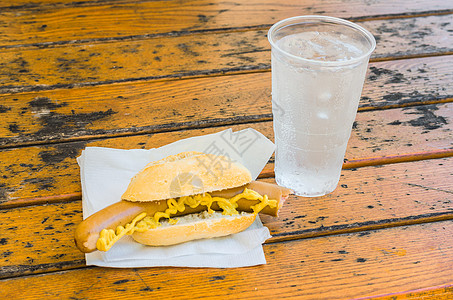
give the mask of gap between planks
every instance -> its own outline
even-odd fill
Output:
[[[249,124],[263,122],[273,122],[272,114],[265,114],[261,115],[254,115],[245,117],[241,117],[221,119],[213,119],[206,121],[187,122],[167,124],[159,127],[146,130],[139,130],[132,132],[117,132],[110,134],[95,135],[78,137],[73,137],[62,140],[57,139],[53,140],[47,140],[28,142],[22,142],[19,144],[12,144],[0,145],[0,150],[13,149],[44,145],[66,144],[67,143],[83,141],[95,141],[102,140],[106,138],[121,138],[125,137],[174,132],[182,130],[197,130],[201,129],[223,127],[225,126]],[[412,107],[424,105],[440,104],[453,102],[453,97],[433,100],[413,102],[400,104],[380,106],[370,107],[359,107],[357,111],[360,112]]]
[[[426,160],[446,158],[453,157],[453,149],[442,150],[414,153],[409,153],[400,155],[377,157],[373,157],[361,159],[345,161],[342,168],[343,170],[382,165],[412,162]],[[7,209],[39,205],[63,203],[81,200],[82,196],[81,192],[74,193],[30,198],[19,199],[12,202],[0,203],[0,209]],[[274,162],[269,162],[263,169],[257,179],[273,178],[275,176],[273,168],[274,166]],[[448,219],[453,218],[453,215],[447,218]]]
[[[133,47],[124,41],[116,44],[93,44],[94,48],[85,53],[80,53],[87,51],[86,46],[77,46],[78,51],[63,46],[46,49],[30,49],[22,51],[3,51],[6,55],[5,60],[10,60],[16,69],[23,67],[14,60],[13,55],[18,55],[30,65],[27,69],[30,73],[18,81],[8,80],[1,89],[2,94],[13,94],[29,91],[49,90],[118,83],[123,82],[134,82],[157,80],[169,80],[173,78],[197,78],[201,76],[207,77],[225,74],[236,74],[269,71],[270,65],[267,56],[270,50],[263,31],[248,31],[247,34],[236,34],[234,38],[233,44],[222,41],[231,34],[217,33],[206,36],[206,48],[200,48],[199,43],[204,42],[205,38],[198,37],[195,41],[189,41],[189,37],[179,38],[165,38],[162,45],[178,54],[171,55],[155,65],[157,73],[151,74],[140,69],[144,62],[148,66],[154,55],[148,54],[158,45],[156,40],[149,40],[145,42],[132,42],[134,49],[138,51],[136,55],[144,56],[131,67],[127,67],[119,72],[110,73],[118,66],[122,68],[132,56],[125,56],[120,47]],[[445,55],[453,51],[448,43],[437,41],[443,41],[442,37],[448,36],[447,28],[443,28],[440,24],[447,24],[447,16],[402,19],[391,26],[385,22],[367,22],[370,30],[386,42],[379,43],[371,61],[385,60],[384,56],[390,56],[389,60],[400,60],[397,58],[424,57]],[[174,63],[174,59],[180,56],[187,57],[187,51],[178,48],[177,42],[182,43],[196,52],[208,50],[206,60],[202,66],[191,63],[179,63],[183,69],[170,67]],[[69,69],[71,76],[67,78],[59,78],[53,75],[56,71],[51,67],[53,58],[40,62],[42,56],[52,52],[51,56],[57,58],[64,57],[65,67]],[[92,54],[98,55],[107,51],[108,45],[115,45],[112,59],[119,59],[119,61],[106,63],[110,60],[101,55],[106,64],[102,63],[95,59],[90,58]],[[419,35],[415,39],[417,46],[409,42],[403,37],[412,33]],[[254,46],[238,46],[245,37],[247,40],[254,39]],[[436,28],[435,38],[429,41],[427,30],[432,27]],[[37,81],[29,74],[49,74]],[[243,53],[248,53],[247,60],[254,61],[253,65],[242,60]],[[110,75],[96,75],[88,71],[98,66],[97,73]],[[82,74],[75,69],[86,68],[88,73]],[[225,46],[236,50],[223,51]],[[401,49],[395,48],[399,40],[401,44]],[[213,51],[220,45],[221,52]],[[91,62],[86,65],[80,63],[87,60]],[[12,66],[5,67],[5,73]],[[231,55],[239,56],[232,60]],[[39,64],[43,65],[44,69],[39,68]],[[215,42],[222,40],[219,45]],[[165,55],[164,50],[160,55]]]
[[[282,210],[280,218],[262,216],[263,222],[267,225],[275,239],[279,236],[283,238],[312,237],[316,232],[348,230],[352,227],[378,225],[391,222],[412,222],[418,219],[418,224],[424,220],[431,221],[441,220],[446,215],[451,215],[452,211],[448,205],[451,201],[451,191],[447,182],[440,182],[449,174],[448,168],[453,162],[444,158],[441,162],[424,161],[403,166],[391,166],[344,172],[342,184],[334,193],[322,198],[307,198],[302,201],[296,196],[291,196]],[[71,262],[79,259],[81,255],[72,255],[76,252],[68,253],[65,245],[72,245],[72,234],[74,227],[81,219],[81,202],[72,202],[59,205],[44,205],[37,207],[15,209],[4,211],[5,229],[4,242],[1,248],[10,250],[30,259],[39,254],[39,259],[34,261],[33,270],[41,272],[44,267],[49,266],[49,262],[57,262],[55,268],[71,266]],[[53,243],[51,248],[45,255],[26,246],[31,243],[46,248],[46,243]],[[34,235],[25,234],[22,238],[20,235],[24,228],[28,228],[29,222],[36,224]],[[66,265],[62,265],[58,258],[61,253],[67,253]],[[15,255],[10,264],[20,264],[22,260]],[[7,240],[11,242],[18,238],[20,243],[15,242],[13,249],[9,248]],[[9,228],[11,223],[16,223],[16,228]],[[345,215],[343,211],[350,211],[355,213]],[[378,195],[383,190],[389,191],[385,194]],[[370,205],[372,209],[380,207],[377,211],[370,211]],[[43,230],[48,230],[47,234],[41,235]],[[359,235],[365,237],[370,232]],[[273,180],[263,180],[267,182],[273,182]],[[363,197],[364,189],[368,189]],[[12,275],[15,271],[10,268]]]
[[[434,237],[429,235],[430,232],[426,232],[428,227],[432,233],[436,234],[436,230],[445,224],[426,226],[423,223],[419,231],[427,236],[417,237],[413,235],[417,233],[416,229],[408,227],[400,231],[392,230],[378,230],[373,233],[365,235],[338,235],[330,239],[309,239],[297,241],[293,243],[279,243],[267,244],[264,248],[266,256],[270,260],[268,264],[262,268],[265,276],[271,276],[270,280],[279,279],[280,275],[292,276],[287,273],[277,274],[271,271],[276,269],[284,270],[285,259],[290,259],[294,265],[286,264],[286,268],[302,264],[299,273],[297,268],[292,270],[297,279],[301,280],[300,274],[307,268],[313,265],[317,266],[314,270],[310,269],[314,276],[306,273],[305,284],[315,285],[324,277],[324,282],[329,282],[330,273],[332,264],[328,265],[320,264],[328,261],[335,262],[339,262],[341,270],[345,276],[336,277],[336,282],[332,282],[339,287],[341,286],[339,281],[343,278],[354,278],[356,270],[362,271],[361,275],[369,277],[355,279],[364,282],[374,282],[374,284],[381,282],[382,288],[377,290],[373,287],[369,290],[349,295],[357,300],[357,296],[363,296],[359,299],[369,299],[374,297],[361,298],[364,296],[372,294],[384,296],[397,294],[401,295],[412,292],[418,292],[452,286],[441,280],[428,283],[424,281],[426,288],[420,289],[420,285],[412,284],[405,292],[392,293],[398,284],[389,290],[387,285],[398,279],[404,278],[408,278],[404,271],[407,267],[416,269],[409,273],[417,277],[422,273],[416,271],[421,269],[421,264],[429,265],[430,261],[429,258],[433,258],[434,263],[439,262],[448,270],[447,260],[444,251],[449,251],[448,244],[445,244],[447,240],[437,240],[442,233],[438,233]],[[85,272],[94,272],[91,277],[97,276],[98,279],[104,276],[104,280],[98,282],[102,282],[103,288],[108,287],[113,283],[122,281],[118,280],[124,278],[132,279],[130,270],[125,269],[121,270],[103,269],[92,266],[81,266],[64,269],[59,269],[48,270],[43,274],[31,274],[14,276],[8,277],[0,281],[6,283],[13,278],[23,281],[30,280],[29,282],[22,282],[21,285],[27,286],[27,283],[34,286],[33,290],[44,292],[38,288],[39,282],[32,282],[36,279],[44,285],[46,284],[39,278],[43,276],[50,276],[51,289],[55,290],[58,285],[63,285],[59,282],[64,280],[56,280],[58,276],[66,276],[66,280],[71,280],[73,286],[67,286],[66,292],[74,289],[74,285],[79,286],[70,279],[79,278],[86,278],[80,272],[78,276],[73,277],[78,271]],[[230,275],[236,271],[229,269],[214,270],[212,269],[196,269],[186,270],[178,268],[169,268],[174,271],[175,280],[184,280],[184,273],[192,273],[195,279],[204,278],[208,281],[210,276],[213,272],[222,274],[222,280],[226,277],[231,280]],[[159,281],[163,283],[168,282],[165,278],[168,268],[157,268],[153,270],[141,269],[133,270],[134,273],[140,272],[150,280]],[[391,274],[386,270],[379,270],[379,265],[389,267],[390,263],[394,264],[396,263],[400,264],[404,267],[403,271],[395,269]],[[253,269],[245,268],[243,272],[250,273],[244,275],[253,282],[258,283],[259,281],[253,280]],[[410,230],[409,236],[402,236],[403,243],[394,238],[399,236],[406,230]],[[136,289],[140,288],[141,283],[146,284],[140,275],[140,281],[132,280],[131,283],[135,282],[139,285]],[[377,278],[384,278],[391,275],[387,282],[376,281]],[[88,286],[97,280],[91,280],[79,283]],[[217,290],[221,289],[226,290],[226,287],[212,286],[212,288]],[[17,286],[20,282],[11,281],[9,285]],[[427,261],[421,258],[422,253],[426,255]],[[303,255],[306,254],[304,261],[299,261]],[[297,249],[301,249],[299,253],[292,252]],[[301,248],[304,244],[312,247]],[[12,288],[4,290],[4,292],[12,291]],[[419,282],[422,278],[418,278],[418,280],[412,283]],[[291,253],[290,257],[284,253]],[[436,277],[427,277],[426,279],[431,279]],[[105,272],[110,272],[110,274],[102,274]],[[369,271],[364,273],[364,268]],[[427,245],[433,245],[428,249]],[[345,274],[343,271],[347,272],[352,274]],[[95,286],[95,288],[101,288],[101,286]],[[429,244],[434,241],[435,245]],[[373,265],[378,267],[372,269]],[[426,241],[426,238],[433,240]],[[339,291],[337,288],[332,291]],[[271,270],[266,272],[267,268]],[[198,287],[192,287],[193,290]],[[204,282],[199,285],[203,286]],[[434,247],[437,243],[438,247]],[[353,262],[359,263],[358,265]]]
[[[263,245],[272,245],[300,240],[307,240],[349,234],[360,234],[364,235],[369,234],[366,232],[383,230],[414,225],[420,225],[438,222],[453,220],[453,215],[445,213],[440,213],[438,214],[432,214],[428,216],[422,216],[413,220],[408,219],[405,221],[401,221],[390,223],[393,220],[382,220],[382,224],[376,224],[374,225],[357,223],[349,225],[356,226],[362,226],[348,229],[345,225],[343,229],[329,228],[329,231],[316,231],[312,234],[308,233],[296,233],[282,238],[276,235],[273,235],[273,239],[265,241]],[[60,264],[54,263],[49,263],[35,266],[36,269],[41,269],[46,270],[43,272],[9,275],[6,277],[0,277],[0,281],[16,278],[23,278],[66,272],[84,269],[94,269],[99,267],[87,265],[84,259],[82,260],[76,260],[69,262],[64,262]],[[368,297],[366,298],[359,298],[362,299],[372,299],[373,297]],[[379,295],[374,297],[381,297],[384,295]]]
[[[453,220],[453,212],[443,212],[441,213],[436,213],[421,215],[414,217],[387,219],[376,221],[361,222],[343,225],[323,227],[324,231],[314,230],[304,230],[291,232],[287,234],[272,234],[273,239],[264,243],[267,244],[277,243],[297,240],[302,239],[314,238],[353,233],[365,232],[385,229],[406,226],[424,224],[444,221]]]
[[[170,74],[166,75],[152,76],[133,78],[129,78],[89,82],[74,83],[45,85],[3,86],[1,88],[4,92],[0,92],[0,95],[12,95],[24,93],[46,91],[70,89],[88,87],[126,83],[140,83],[150,81],[156,82],[159,81],[186,80],[210,77],[216,77],[236,75],[269,72],[271,71],[271,65],[258,65],[256,66],[244,66],[232,68],[192,71],[185,73]],[[422,54],[404,55],[392,57],[382,57],[372,58],[368,61],[371,63],[391,61],[405,60],[453,55],[453,51],[449,51],[445,52]],[[271,52],[269,50],[262,52]]]
[[[7,45],[0,45],[0,50],[28,48],[43,48],[67,45],[76,45],[115,42],[128,40],[133,41],[147,40],[148,39],[166,37],[176,37],[194,35],[200,35],[214,33],[230,33],[263,30],[267,30],[274,24],[263,24],[261,25],[256,25],[207,29],[195,30],[183,30],[150,34],[128,35],[117,37],[110,37],[94,38],[71,40],[51,42],[40,42],[27,44]],[[403,19],[422,17],[448,15],[453,13],[453,9],[446,9],[442,10],[433,11],[433,10],[418,12],[393,14],[350,17],[342,18],[353,22],[360,22],[386,20]],[[377,61],[391,60],[391,58],[386,59],[378,59]],[[407,58],[422,57],[422,56],[407,57]],[[8,8],[2,8],[2,10],[8,10]],[[54,8],[57,6],[53,5],[50,7]],[[45,6],[40,6],[38,7],[42,8]]]

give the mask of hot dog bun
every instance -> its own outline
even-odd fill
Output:
[[[255,220],[257,214],[246,213],[242,213],[238,215],[229,216],[223,215],[219,212],[209,213],[205,211],[201,213],[186,215],[175,219],[178,221],[176,225],[170,225],[167,221],[163,221],[159,227],[142,232],[134,232],[132,236],[134,240],[142,244],[152,246],[161,246],[172,245],[199,239],[210,238],[225,236],[243,231],[249,227]]]
[[[122,200],[92,215],[79,224],[74,235],[77,247],[83,252],[91,252],[97,250],[106,251],[126,234],[130,234],[139,243],[155,246],[176,244],[196,239],[224,236],[242,231],[251,225],[259,212],[275,216],[286,198],[291,191],[272,184],[253,182],[250,172],[245,167],[225,156],[193,152],[183,152],[148,164],[132,178],[128,187],[122,196]]]
[[[168,207],[166,201],[136,202],[124,201],[124,200],[113,204],[90,216],[77,226],[75,233],[75,241],[77,246],[82,252],[87,253],[92,252],[96,250],[96,243],[102,229],[114,229],[120,225],[124,226],[132,220],[136,216],[146,211],[147,215],[153,216],[157,211],[165,211]],[[252,189],[262,195],[268,195],[269,199],[274,199],[278,200],[277,206],[273,207],[267,206],[260,212],[276,217],[284,202],[292,191],[274,184],[256,181],[250,183],[236,188],[213,192],[211,194],[216,197],[230,198],[240,193],[246,188]],[[252,212],[251,207],[259,203],[259,201],[255,200],[240,199],[238,202],[238,211]],[[174,216],[179,216],[190,213],[197,214],[207,209],[204,207],[194,207],[196,208],[187,207],[183,214],[178,213]],[[221,209],[214,203],[212,209],[219,211]]]
[[[197,152],[183,152],[148,164],[136,175],[132,179],[126,191],[122,196],[122,200],[136,202],[155,201],[227,189],[241,186],[251,182],[252,178],[250,172],[245,167],[225,156],[219,156]]]

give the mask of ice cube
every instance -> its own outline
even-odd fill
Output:
[[[318,113],[317,111],[317,117],[322,120],[328,120],[329,118],[329,114],[327,112],[323,111],[319,111]]]
[[[326,91],[323,92],[322,91],[320,95],[319,93],[318,99],[320,103],[326,103],[330,101],[332,97],[332,94],[330,92]]]

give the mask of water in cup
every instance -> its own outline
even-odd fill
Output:
[[[275,175],[278,184],[291,188],[300,196],[319,196],[329,193],[335,189],[338,183],[344,156],[362,89],[370,51],[370,43],[359,33],[343,32],[334,24],[315,24],[291,28],[291,26],[284,27],[284,33],[273,40],[272,59],[272,100],[276,149]],[[368,55],[364,60],[359,58]]]

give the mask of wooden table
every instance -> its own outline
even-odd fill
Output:
[[[453,297],[453,68],[453,1],[382,0],[378,1],[352,0],[297,1],[243,0],[222,1],[42,0],[8,0],[0,2],[0,278],[0,299],[115,299],[136,297],[183,298],[294,298],[307,299],[350,298],[407,299]],[[273,236],[264,246],[267,265],[236,269],[151,268],[132,269],[111,269],[86,266],[84,256],[73,245],[73,230],[82,219],[80,176],[76,158],[86,146],[100,146],[126,149],[158,147],[183,138],[232,129],[254,128],[273,140],[271,105],[270,49],[266,36],[268,28],[277,21],[291,16],[308,14],[330,15],[352,20],[369,29],[377,38],[377,47],[371,59],[357,117],[348,147],[340,184],[333,194],[316,198],[290,197],[278,218],[261,218]],[[261,174],[261,180],[274,182],[272,158]]]

